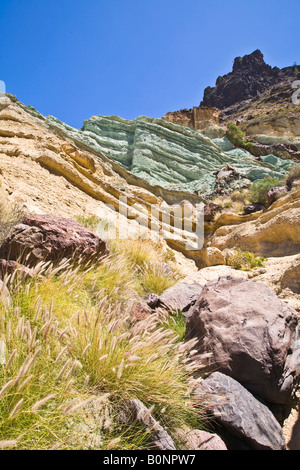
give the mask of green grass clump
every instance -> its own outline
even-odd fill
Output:
[[[160,295],[166,290],[176,284],[177,279],[172,276],[165,271],[163,266],[159,265],[145,264],[144,268],[141,271],[141,281],[140,281],[144,291],[149,294],[152,293]]]
[[[8,308],[1,304],[0,309],[1,328],[0,335],[5,351],[5,358],[0,366],[0,448],[50,449],[58,444],[63,447],[67,444],[68,436],[68,429],[73,405],[85,400],[87,390],[83,391],[80,383],[74,388],[72,378],[80,364],[73,361],[68,353],[58,358],[64,343],[58,339],[61,332],[59,323],[54,316],[51,308],[43,307],[37,302],[34,312],[25,316],[15,304]],[[13,301],[15,293],[14,286],[10,286]],[[21,282],[15,288],[22,290]],[[74,424],[77,418],[72,418]],[[27,292],[23,290],[23,297]]]
[[[79,215],[75,217],[75,218],[78,223],[84,227],[87,228],[92,231],[96,231],[97,227],[98,227],[102,220],[98,217],[94,215],[87,216]]]
[[[184,427],[201,428],[202,418],[201,406],[195,402],[192,391],[195,384],[192,373],[201,366],[194,359],[195,340],[183,344],[183,326],[177,317],[174,322],[159,310],[140,319],[136,313],[137,306],[150,291],[159,294],[178,281],[179,274],[175,264],[175,257],[156,243],[146,240],[109,240],[111,255],[97,264],[83,266],[70,260],[64,260],[56,267],[41,262],[26,278],[21,268],[5,278],[0,301],[0,449],[46,450],[51,449],[93,449],[104,450],[117,449],[130,450],[147,448],[150,431],[138,423],[123,425],[119,418],[121,404],[128,399],[140,399],[180,447],[179,429]],[[100,218],[79,218],[80,223],[93,230],[97,230]],[[9,210],[6,219],[2,216],[3,234],[6,226],[3,221],[17,220]],[[164,265],[166,258],[170,259],[171,266]]]
[[[267,193],[273,188],[277,186],[281,186],[285,183],[283,179],[270,177],[267,177],[263,179],[255,182],[249,187],[249,198],[250,202],[262,204],[263,206],[267,206]]]
[[[241,270],[250,270],[257,267],[264,267],[264,262],[268,260],[267,259],[263,257],[256,257],[253,253],[246,251],[242,251],[239,249],[232,254],[227,257],[227,265],[231,266],[236,269]]]
[[[171,313],[167,312],[165,318],[164,326],[168,329],[170,329],[174,331],[178,337],[179,342],[184,340],[186,329],[186,319],[184,315],[181,311],[177,311]]]
[[[109,240],[109,246],[112,252],[116,255],[121,256],[125,256],[129,263],[136,268],[142,268],[146,263],[153,264],[157,259],[158,254],[162,256],[158,249],[157,250],[151,240],[145,239],[131,239],[121,240],[115,239],[117,240]]]
[[[127,271],[131,269],[134,273],[134,277],[136,285],[135,289],[140,294],[144,296],[150,293],[154,293],[160,295],[167,289],[175,284],[180,279],[181,275],[174,262],[175,258],[169,250],[164,251],[161,246],[151,240],[145,240],[141,239],[133,240],[113,240],[109,241],[109,246],[115,257],[122,257],[126,259]],[[167,270],[164,264],[167,259],[170,264],[171,271]]]

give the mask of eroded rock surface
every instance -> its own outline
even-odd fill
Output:
[[[259,214],[255,220],[251,220],[239,225],[224,226],[219,228],[214,234],[212,238],[211,245],[221,250],[228,249],[240,249],[244,251],[250,251],[260,256],[270,257],[275,256],[287,256],[299,253],[300,249],[300,232],[298,228],[300,224],[300,190],[295,190],[275,202],[266,212]]]

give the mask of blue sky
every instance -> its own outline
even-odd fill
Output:
[[[234,58],[259,49],[263,52],[266,62],[273,66],[284,67],[300,61],[299,32],[300,0],[253,0],[249,1],[238,0],[143,0],[0,0],[0,79],[6,83],[6,89],[27,105],[31,104],[45,115],[51,114],[75,127],[81,127],[84,120],[95,114],[118,115],[131,120],[142,114],[161,118],[166,112],[199,105],[206,85],[214,86],[217,77],[231,71]]]

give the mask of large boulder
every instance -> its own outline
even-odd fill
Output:
[[[228,376],[218,372],[214,372],[208,378],[201,382],[195,392],[201,401],[206,400],[207,408],[214,419],[229,432],[249,445],[251,449],[258,450],[285,450],[285,442],[281,427],[273,415],[269,408],[259,401],[248,391],[236,381]]]
[[[9,236],[4,242],[0,248],[0,258],[12,261],[16,261],[22,259],[28,265],[34,265],[41,261],[50,261],[55,264],[65,258],[85,262],[97,259],[109,254],[109,252],[106,242],[102,240],[95,234],[82,226],[74,220],[54,215],[28,215],[23,219],[21,223],[15,226]]]
[[[241,383],[249,390],[271,403],[287,404],[291,402],[298,385],[300,373],[299,361],[300,349],[298,320],[296,312],[285,303],[279,299],[273,291],[264,284],[247,279],[229,276],[225,276],[206,284],[196,303],[187,314],[187,324],[186,339],[198,338],[198,348],[201,353],[210,354],[210,370],[224,373]]]

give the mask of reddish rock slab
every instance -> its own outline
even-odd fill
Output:
[[[80,225],[76,221],[55,215],[28,215],[23,219],[21,223],[15,226],[9,236],[4,242],[0,248],[0,258],[7,260],[24,262],[24,264],[32,266],[41,261],[50,261],[55,264],[65,258],[85,262],[95,260],[109,254],[107,244],[94,233]]]

